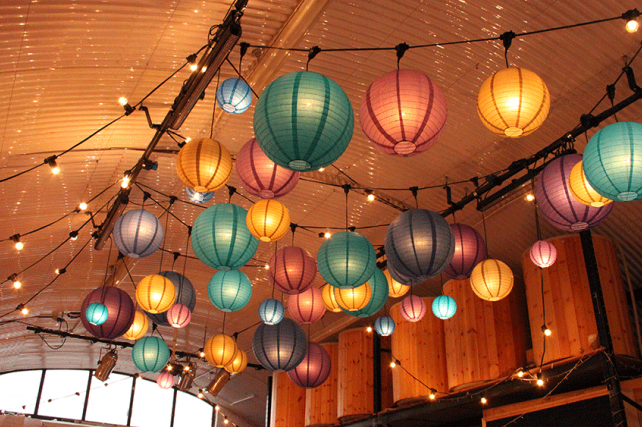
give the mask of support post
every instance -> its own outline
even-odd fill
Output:
[[[382,398],[381,375],[381,344],[379,335],[374,330],[371,332],[373,335],[373,396],[374,402],[373,409],[374,413],[379,413],[382,409]]]
[[[272,402],[273,384],[273,378],[270,374],[267,379],[267,383],[266,404],[265,427],[270,427],[271,421]]]

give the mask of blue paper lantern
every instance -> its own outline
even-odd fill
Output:
[[[267,325],[276,325],[283,319],[285,310],[283,304],[279,301],[275,299],[271,298],[263,301],[260,305],[258,310],[260,319]]]
[[[162,339],[152,336],[147,337],[143,337],[134,344],[131,353],[132,360],[137,369],[143,372],[159,372],[167,363],[170,356],[170,351],[166,343]]]
[[[354,125],[354,117],[351,103],[343,90],[333,81],[322,75],[313,72],[299,71],[282,76],[271,83],[262,93],[256,105],[253,121],[256,138],[261,149],[276,164],[295,171],[312,171],[329,165],[341,156],[346,149],[352,137]]]
[[[382,316],[377,318],[374,324],[374,328],[377,333],[381,336],[387,336],[391,335],[394,331],[395,327],[395,323],[393,319],[389,316]]]
[[[252,94],[250,86],[246,82],[239,78],[229,78],[222,82],[217,89],[216,94],[216,99],[218,104],[225,112],[233,114],[239,114],[244,112],[250,107],[252,100]]]
[[[231,270],[227,271],[220,271],[214,274],[210,280],[208,286],[208,293],[210,300],[214,306],[223,311],[228,312],[236,311],[242,308],[249,302],[252,292],[252,286],[250,281],[246,274],[238,270]]]
[[[191,202],[198,204],[203,204],[209,202],[214,197],[215,193],[214,191],[208,192],[200,192],[193,190],[189,187],[185,187],[186,192]]]
[[[362,309],[354,311],[350,311],[346,310],[341,307],[343,311],[350,315],[363,318],[372,316],[373,315],[383,308],[387,300],[389,293],[388,281],[384,273],[379,268],[375,268],[375,272],[367,282],[370,286],[371,290],[371,297],[367,305]]]
[[[165,277],[171,281],[175,287],[176,297],[174,304],[181,304],[187,306],[191,312],[194,312],[196,301],[196,294],[193,285],[189,279],[181,274],[171,271],[162,271],[157,274]],[[154,314],[144,311],[145,315],[154,323],[161,326],[170,326],[165,312]]]
[[[607,126],[595,133],[588,143],[584,152],[583,169],[587,179],[595,191],[609,199],[622,202],[637,200],[642,198],[642,124],[634,122],[619,122]]]
[[[323,279],[336,288],[354,288],[363,284],[373,275],[376,267],[376,255],[372,244],[363,236],[355,232],[339,232],[323,242],[317,254],[317,268]]]
[[[98,302],[94,302],[89,305],[85,311],[86,320],[93,325],[101,325],[107,321],[108,317],[108,310],[107,306]]]
[[[258,247],[259,240],[251,234],[246,224],[247,210],[237,205],[227,203],[223,203],[208,208],[199,215],[193,225],[191,242],[194,252],[201,261],[212,268],[222,271],[236,269],[246,264],[254,255]]]
[[[276,371],[289,371],[295,368],[304,358],[307,352],[307,338],[302,328],[295,322],[289,318],[285,318],[275,325],[260,324],[257,329],[253,337],[253,351],[256,358],[263,367],[269,370]]]
[[[432,304],[432,310],[435,316],[440,319],[444,320],[453,317],[456,312],[457,308],[456,301],[451,297],[446,295],[442,295],[435,298]]]
[[[422,209],[411,209],[396,217],[391,223],[387,230],[385,240],[385,250],[391,276],[400,283],[408,285],[416,285],[439,274],[448,267],[453,258],[455,247],[455,239],[452,231],[446,220],[437,213]]]
[[[120,252],[129,257],[134,258],[143,258],[149,256],[159,248],[162,243],[164,235],[163,229],[160,220],[152,213],[143,209],[138,209],[127,212],[118,219],[113,230],[113,239]]]

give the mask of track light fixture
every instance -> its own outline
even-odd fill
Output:
[[[43,161],[48,164],[51,169],[52,174],[56,175],[60,173],[60,168],[55,160],[59,157],[55,155],[51,155],[53,156],[48,157]]]
[[[179,375],[179,378],[176,386],[178,390],[183,391],[188,391],[191,387],[196,375],[196,363],[190,362],[184,366]]]
[[[212,396],[216,397],[221,390],[230,379],[230,373],[223,369],[219,369],[214,375],[209,383],[206,387],[206,391],[212,395]]]
[[[94,375],[97,379],[103,382],[106,381],[114,368],[118,359],[116,349],[111,349],[106,353],[98,363],[98,367],[95,372]]]

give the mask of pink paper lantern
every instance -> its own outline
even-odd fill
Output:
[[[179,303],[171,306],[167,313],[167,318],[168,322],[172,327],[177,328],[182,328],[188,325],[191,320],[191,311],[188,307],[184,305]]]
[[[163,389],[169,389],[173,387],[174,385],[174,377],[171,372],[163,370],[157,377],[156,381],[159,387]]]
[[[474,267],[480,262],[486,259],[487,255],[486,246],[482,236],[473,228],[467,225],[455,223],[450,225],[455,238],[455,247],[453,259],[444,272],[448,278],[458,280],[463,280],[469,277]]]
[[[305,388],[314,388],[323,384],[330,375],[331,367],[331,359],[329,354],[323,347],[316,343],[309,342],[306,354],[302,362],[294,369],[287,372],[288,375],[293,382],[300,387]]]
[[[288,299],[288,310],[293,319],[299,323],[304,324],[312,323],[320,319],[325,314],[326,310],[323,300],[322,291],[314,286],[307,289],[307,290],[296,295],[290,296]]]
[[[546,268],[551,266],[555,263],[557,255],[557,251],[555,245],[545,240],[541,240],[532,245],[530,252],[530,257],[532,262],[537,266],[542,268]]]
[[[268,158],[260,148],[255,138],[252,138],[242,147],[237,156],[236,163],[236,168],[237,174],[243,188],[253,195],[265,199],[278,198],[290,192],[296,185],[299,179],[299,172],[292,171],[277,165]]]
[[[135,306],[130,296],[124,291],[118,288],[111,286],[106,286],[95,289],[86,296],[81,307],[81,320],[85,328],[89,333],[98,338],[109,339],[113,339],[122,335],[128,331],[134,320],[135,312]],[[86,316],[87,307],[94,302],[100,303],[106,306],[108,310],[108,317],[106,321],[98,326],[90,323]]]
[[[394,70],[374,81],[367,90],[361,104],[359,118],[362,129],[375,146],[386,154],[402,156],[410,156],[418,154],[433,146],[443,130],[447,116],[447,107],[443,93],[428,76],[418,71],[410,70]]]
[[[299,247],[293,246],[280,248],[272,257],[269,262],[269,273],[273,280],[277,290],[284,293],[291,295],[297,294],[306,290],[311,286],[316,276],[317,270],[316,260],[305,250]]]
[[[417,322],[421,320],[425,315],[427,311],[427,308],[424,302],[420,297],[413,295],[409,295],[402,300],[400,308],[400,312],[402,316],[406,321],[411,322]]]

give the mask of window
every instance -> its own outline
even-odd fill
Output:
[[[154,382],[140,378],[136,380],[131,426],[140,427],[170,427],[174,393],[174,389],[163,390]]]
[[[203,400],[196,398],[192,395],[184,392],[178,391],[177,393],[174,423],[174,427],[211,427],[212,423],[212,406]]]
[[[45,377],[39,406],[38,415],[71,419],[81,419],[82,415],[89,376],[89,371],[83,370],[45,370]]]
[[[35,406],[36,402],[42,374],[42,370],[35,370],[33,371],[24,371],[16,372],[0,375],[0,409],[12,412],[20,413],[33,414],[35,410]]]
[[[131,376],[119,374],[111,373],[109,379],[103,383],[92,376],[90,388],[90,392],[85,419],[89,421],[104,423],[126,425],[129,409],[133,379]]]

